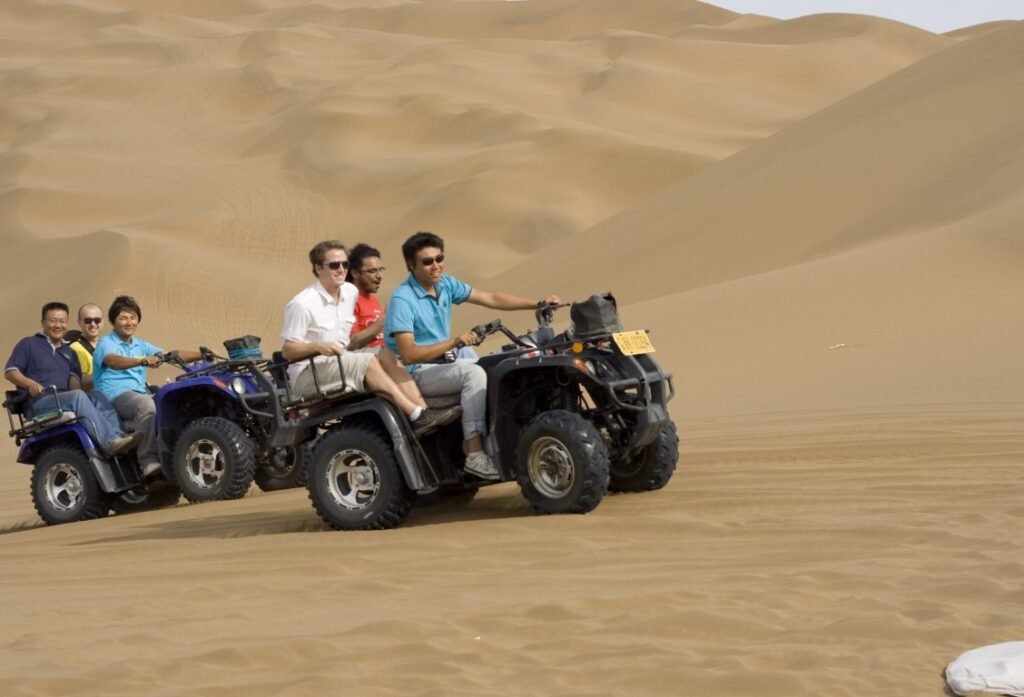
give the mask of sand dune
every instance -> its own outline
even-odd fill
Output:
[[[619,296],[626,325],[647,328],[679,391],[672,408],[683,438],[680,471],[665,490],[642,496],[610,496],[587,517],[535,517],[513,485],[489,488],[465,509],[417,509],[402,528],[380,534],[324,532],[302,490],[46,528],[37,521],[13,441],[0,444],[1,681],[4,695],[318,695],[343,689],[361,694],[840,695],[942,695],[941,667],[968,647],[1020,638],[1018,529],[1024,449],[1020,316],[1024,173],[1021,140],[1024,24],[994,23],[938,35],[886,20],[837,14],[782,21],[679,0],[528,0],[524,2],[397,2],[270,0],[11,0],[0,4],[0,222],[3,234],[0,352],[36,327],[38,307],[50,298],[107,303],[116,291],[135,294],[145,311],[141,335],[171,349],[254,332],[274,349],[284,302],[309,279],[304,253],[318,239],[368,240],[385,249],[388,290],[401,279],[398,243],[415,229],[434,229],[450,240],[448,270],[484,287],[577,299],[608,288]],[[466,327],[495,313],[465,309],[456,322]],[[521,312],[505,322],[526,329],[531,317]]]
[[[23,1],[8,6],[1,20],[10,36],[36,37],[48,22],[50,40],[7,41],[0,50],[6,66],[3,100],[12,147],[4,157],[3,218],[19,242],[0,271],[15,274],[19,256],[54,257],[66,238],[111,237],[81,242],[104,258],[99,274],[60,274],[51,292],[75,302],[108,299],[115,289],[131,291],[149,309],[149,335],[167,345],[210,343],[248,331],[268,337],[277,332],[277,312],[303,275],[302,249],[323,236],[373,240],[391,251],[412,229],[433,228],[463,243],[452,270],[480,280],[574,234],[852,92],[949,44],[952,40],[883,21],[837,30],[775,29],[779,22],[752,21],[699,3],[648,2],[626,12],[622,3],[438,3],[370,7],[295,3],[174,4],[80,4],[67,7]],[[173,287],[153,276],[145,260],[160,256],[175,266]],[[36,303],[12,299],[4,306],[21,325],[31,323]]]
[[[1016,165],[1020,144],[1017,131],[1024,104],[1014,86],[1022,76],[1019,60],[1024,26],[1019,24],[954,47],[910,67],[693,176],[581,234],[588,246],[577,248],[576,263],[587,264],[626,237],[642,231],[649,253],[625,254],[615,269],[626,277],[649,279],[628,294],[639,299],[705,286],[813,260],[890,237],[937,229],[997,208],[1019,206],[1023,174]],[[549,248],[550,255],[507,272],[503,278],[550,279],[567,245]]]

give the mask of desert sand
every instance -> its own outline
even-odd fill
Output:
[[[165,348],[208,346],[251,332],[276,349],[283,304],[310,280],[306,252],[319,239],[372,242],[385,252],[385,292],[403,279],[399,245],[414,230],[431,229],[448,240],[448,271],[480,287],[574,299],[611,289],[627,326],[650,329],[660,362],[676,376],[672,413],[682,436],[679,470],[665,490],[609,497],[588,516],[535,517],[513,484],[487,488],[468,508],[417,510],[395,531],[329,533],[300,489],[49,528],[37,520],[13,440],[0,444],[0,691],[4,696],[381,695],[944,695],[941,668],[969,647],[1022,638],[1024,483],[1024,303],[1024,24],[1000,21],[939,35],[883,19],[830,13],[785,22],[686,0],[527,0],[520,2],[233,0],[8,0],[0,4],[0,221],[3,237],[0,354],[37,329],[39,306],[49,299],[106,304],[119,292],[133,294],[144,308],[140,335]],[[464,308],[455,323],[466,328],[494,314]],[[532,318],[521,312],[502,319],[526,330]]]

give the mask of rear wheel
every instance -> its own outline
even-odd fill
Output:
[[[415,493],[408,488],[389,443],[375,428],[364,424],[336,427],[317,441],[310,463],[307,485],[311,502],[321,519],[334,530],[361,530],[390,528],[402,523],[415,502]]]
[[[556,410],[543,413],[533,419],[521,434],[516,453],[517,480],[523,494],[535,509],[542,513],[585,513],[594,509],[601,501],[607,486],[609,471],[609,460],[606,446],[595,426],[576,413],[563,410]]]
[[[265,492],[282,490],[305,486],[307,479],[307,469],[312,445],[304,443],[299,445],[279,449],[270,455],[265,463],[261,463],[255,472],[254,481],[261,490]]]
[[[164,487],[156,488],[138,495],[133,491],[125,492],[111,501],[111,511],[119,515],[149,511],[175,506],[179,503],[181,496],[180,492],[176,486],[168,484]]]
[[[110,496],[101,490],[85,453],[75,448],[59,445],[44,452],[33,469],[31,491],[34,506],[41,518],[48,524],[53,525],[105,517],[109,508]]]
[[[664,487],[674,474],[679,456],[678,446],[679,440],[674,422],[666,421],[654,442],[648,446],[633,460],[625,462],[618,462],[612,467],[609,491],[618,492],[636,492],[657,490]]]
[[[176,445],[173,464],[175,480],[185,498],[191,502],[236,499],[244,496],[252,483],[255,469],[254,448],[252,441],[238,425],[222,417],[205,417],[196,420],[184,429]]]

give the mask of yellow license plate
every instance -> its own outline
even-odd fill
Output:
[[[612,333],[613,339],[620,350],[625,355],[634,355],[654,352],[655,350],[646,332],[644,331],[631,331],[625,332]]]

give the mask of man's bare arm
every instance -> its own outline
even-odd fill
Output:
[[[10,368],[5,371],[5,378],[19,388],[26,390],[32,397],[37,396],[45,391],[45,387],[40,383],[27,377],[18,368]]]
[[[350,339],[350,349],[356,349],[361,348],[374,340],[377,335],[382,331],[385,319],[383,316],[376,320],[364,330],[351,334]]]
[[[317,342],[303,342],[286,340],[282,347],[282,353],[286,360],[291,361],[318,355],[340,355],[345,352],[345,347],[338,342],[327,341]]]
[[[499,310],[523,310],[534,309],[539,305],[537,301],[510,294],[489,291],[473,288],[467,301],[473,304]],[[552,304],[557,304],[561,301],[557,295],[550,295],[543,301]]]
[[[460,344],[465,345],[471,345],[476,339],[476,335],[471,331],[457,337],[433,344],[427,345],[416,345],[413,333],[409,332],[398,332],[394,333],[400,359],[404,365],[413,365],[434,360],[446,352],[455,348]]]

